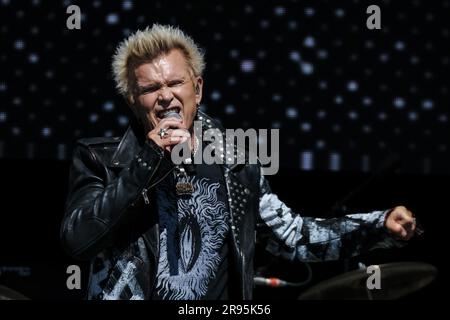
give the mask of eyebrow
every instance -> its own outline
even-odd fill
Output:
[[[157,82],[151,82],[151,83],[143,85],[141,85],[137,84],[138,88],[148,88],[161,86],[161,83]]]
[[[157,82],[153,80],[149,83],[144,85],[139,85],[139,83],[137,83],[137,87],[139,92],[141,92],[150,89],[157,88],[161,86],[161,82]],[[180,81],[187,82],[186,77],[184,74],[183,76],[175,77],[167,81],[170,85],[170,83],[176,81]]]
[[[189,74],[183,73],[179,74],[168,75],[169,79],[168,78],[169,83],[170,81],[183,79],[184,80],[185,78],[189,78]],[[147,78],[145,75],[140,77],[143,80],[141,81],[156,82],[158,81]],[[136,80],[140,81],[137,79],[136,79]]]

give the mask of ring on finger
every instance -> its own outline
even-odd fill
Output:
[[[159,135],[162,140],[165,136],[167,136],[168,135],[167,130],[166,128],[161,128],[159,131],[158,135]]]

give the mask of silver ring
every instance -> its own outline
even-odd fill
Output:
[[[159,135],[162,140],[166,135],[168,135],[167,130],[168,129],[162,128],[159,130]]]

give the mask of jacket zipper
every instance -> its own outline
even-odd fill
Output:
[[[142,196],[144,200],[144,202],[147,206],[150,202],[147,194],[148,188],[144,187],[141,193]],[[147,185],[153,177],[159,167],[160,164],[162,160],[162,158],[160,158],[152,174],[149,178],[145,185]]]
[[[144,199],[145,204],[148,205],[150,202],[147,194],[148,190],[156,185],[160,182],[167,177],[167,175],[171,173],[174,169],[175,168],[172,168],[162,177],[157,181],[147,188],[144,188],[142,192],[142,195]],[[153,175],[152,176],[149,180],[150,181],[153,176]],[[158,166],[155,170],[157,170]]]
[[[147,193],[148,190],[145,187],[142,192],[142,194],[145,204],[148,205],[150,203]]]

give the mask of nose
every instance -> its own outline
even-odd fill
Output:
[[[173,100],[174,96],[172,92],[168,87],[165,86],[161,88],[161,89],[158,96],[158,101],[162,106],[169,105],[172,100]]]

